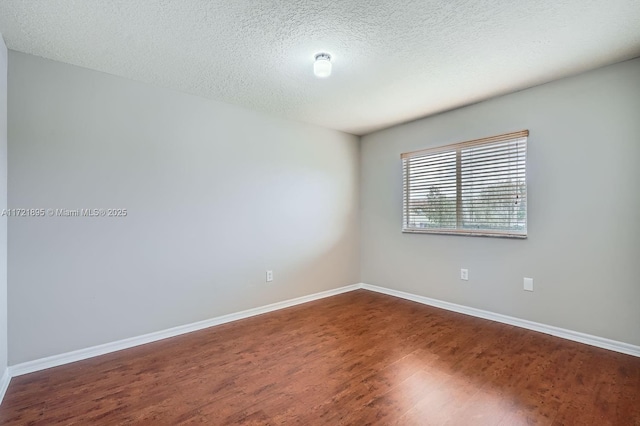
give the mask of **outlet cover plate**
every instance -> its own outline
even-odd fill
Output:
[[[460,279],[463,280],[468,281],[468,269],[461,269],[460,272]]]

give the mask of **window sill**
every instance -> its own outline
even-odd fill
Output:
[[[516,239],[527,239],[527,234],[519,234],[507,231],[487,231],[485,230],[481,231],[459,230],[443,230],[425,229],[407,228],[403,228],[402,233],[421,234],[429,234],[452,235],[464,236],[485,237],[511,238]]]

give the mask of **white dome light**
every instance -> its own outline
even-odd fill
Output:
[[[331,60],[331,56],[326,53],[320,53],[315,56],[314,70],[314,74],[319,78],[325,78],[330,76],[332,68]]]

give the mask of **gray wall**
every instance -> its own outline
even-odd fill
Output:
[[[11,51],[9,60],[9,206],[16,208],[128,208],[127,218],[10,218],[9,223],[9,363],[14,364],[167,328],[359,282],[358,187],[359,171],[358,138],[347,134],[274,118],[241,108]],[[276,281],[265,284],[265,269],[273,269]]]
[[[640,279],[636,271],[640,257],[640,58],[371,134],[361,140],[361,277],[363,282],[387,287],[638,345],[640,341]],[[402,191],[400,153],[513,131],[530,129],[528,156],[529,214],[529,238],[524,240],[432,235],[402,234],[401,229]],[[524,276],[534,278],[535,292],[523,292],[522,281]],[[470,281],[460,281],[459,274],[462,267],[469,269]]]
[[[0,35],[0,210],[6,209],[7,205],[7,66],[8,52],[1,34]],[[7,368],[7,358],[8,354],[7,349],[7,216],[0,216],[0,377]]]

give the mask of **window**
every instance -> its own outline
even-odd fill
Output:
[[[407,153],[401,155],[403,167],[403,232],[458,234],[526,238],[527,234],[527,208],[526,159],[528,130]]]

